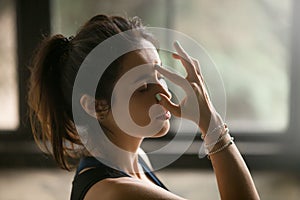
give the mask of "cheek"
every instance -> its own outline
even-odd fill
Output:
[[[164,123],[164,124],[161,130],[156,134],[151,137],[152,138],[157,138],[165,136],[168,132],[170,128],[170,124],[169,120],[166,120]]]
[[[150,107],[156,102],[151,102],[151,100],[149,98],[143,97],[138,94],[133,94],[129,102],[129,111],[132,119],[136,124],[140,126],[144,126],[148,125],[151,121],[150,117],[149,116],[149,111]]]
[[[151,121],[151,119],[149,115],[149,113],[150,107],[157,103],[156,102],[155,98],[151,99],[152,98],[146,95],[143,96],[139,95],[132,95],[132,96],[129,102],[129,109],[132,120],[138,125],[141,126],[148,126]],[[164,122],[160,121],[158,121],[158,126],[162,126],[161,130],[157,133],[152,134],[152,138],[161,137],[165,135],[166,135],[170,128],[170,124],[169,120],[165,120]]]

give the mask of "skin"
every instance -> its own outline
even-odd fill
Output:
[[[127,72],[136,66],[147,63],[153,65],[149,69],[149,73],[155,79],[162,75],[180,86],[185,87],[181,84],[184,79],[188,81],[197,97],[202,118],[198,121],[194,121],[199,127],[204,135],[216,127],[224,123],[221,118],[214,108],[210,100],[204,84],[204,80],[200,70],[199,62],[191,58],[177,42],[174,46],[177,53],[173,54],[173,58],[181,61],[188,74],[186,78],[181,77],[166,70],[160,67],[153,67],[157,64],[162,64],[156,50],[147,50],[143,49],[138,51],[133,52],[125,59],[121,75]],[[132,178],[125,177],[123,178],[105,179],[93,185],[86,195],[84,200],[94,200],[99,199],[101,193],[101,199],[107,200],[112,199],[132,200],[145,199],[155,200],[162,199],[174,199],[179,200],[184,199],[155,185],[144,175],[137,162],[136,157],[127,158],[131,161],[131,169],[135,169],[134,173],[129,169],[123,169],[132,175]],[[220,195],[222,199],[259,199],[259,197],[249,171],[236,146],[233,144],[222,151],[211,156],[212,163],[217,179]],[[152,84],[145,93],[140,93],[138,89],[132,96],[130,102],[130,113],[134,121],[140,125],[147,125],[150,119],[148,115],[149,109],[153,104],[159,103],[166,111],[170,111],[175,116],[189,119],[193,119],[193,105],[189,105],[189,95],[178,105],[170,101],[169,93],[157,81],[157,84]],[[134,137],[123,132],[118,127],[113,119],[111,111],[108,111],[104,118],[93,112],[89,108],[94,103],[88,96],[84,95],[81,99],[81,104],[86,111],[92,116],[97,117],[105,130],[111,141],[120,147],[128,151],[136,153],[143,139],[142,137]],[[160,131],[153,136],[156,137],[165,135],[169,129],[169,121],[165,120]],[[179,111],[183,108],[192,111],[184,114]],[[160,94],[161,98],[159,102],[155,99],[155,94]],[[148,43],[143,40],[142,43]]]
[[[153,45],[148,41],[142,39],[141,43],[145,48],[151,45],[154,49],[143,49],[131,52],[127,55],[125,60],[122,62],[122,66],[119,72],[119,77],[120,77],[132,69],[138,66],[147,64],[147,68],[145,72],[155,83],[147,84],[146,80],[139,83],[137,89],[130,98],[129,107],[130,114],[134,123],[140,126],[145,126],[150,123],[149,111],[150,107],[159,103],[155,97],[155,94],[159,93],[164,94],[166,98],[170,98],[170,93],[161,85],[159,80],[161,76],[154,68],[155,64],[161,63],[159,56]],[[93,108],[96,103],[96,110],[100,110],[107,107],[108,105],[106,100],[102,99],[97,102],[94,101],[94,99],[87,95],[83,95],[80,102],[84,110],[90,115],[98,119],[106,135],[112,143],[126,151],[134,154],[125,155],[129,161],[123,166],[118,166],[125,172],[136,178],[145,180],[149,183],[149,179],[144,174],[137,161],[137,153],[144,138],[138,133],[131,133],[130,135],[123,131],[116,123],[111,109],[109,109],[107,113],[99,112],[95,112]],[[156,123],[162,127],[158,132],[150,133],[151,137],[160,137],[165,135],[168,131],[170,127],[170,123],[169,120],[157,120]],[[168,111],[161,106],[161,111],[158,113],[164,113]]]

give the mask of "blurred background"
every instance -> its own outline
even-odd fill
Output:
[[[68,199],[74,173],[58,169],[50,157],[42,153],[33,142],[27,116],[26,96],[28,73],[27,68],[34,49],[44,35],[61,33],[67,37],[74,35],[80,26],[91,17],[97,14],[111,14],[132,17],[138,15],[146,26],[161,27],[174,29],[188,35],[204,47],[213,61],[223,81],[227,99],[225,120],[229,126],[237,144],[251,171],[262,199],[278,200],[283,199],[289,200],[300,199],[300,153],[299,149],[300,111],[298,104],[300,100],[300,50],[300,13],[300,2],[296,0],[262,0],[258,1],[240,0],[214,1],[194,0],[185,1],[175,0],[87,0],[0,0],[0,145],[0,200],[31,199]],[[219,199],[216,182],[208,159],[198,159],[197,155],[201,140],[196,136],[195,141],[188,151],[170,166],[157,172],[172,191],[189,199]],[[158,140],[146,140],[143,145],[145,151],[164,145],[172,139],[172,131],[167,136]],[[176,154],[175,150],[164,155]],[[189,138],[188,127],[185,135]],[[182,143],[187,138],[182,137]]]

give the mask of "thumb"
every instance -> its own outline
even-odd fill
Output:
[[[155,97],[160,105],[161,105],[166,109],[171,112],[171,114],[175,115],[176,117],[180,117],[181,115],[181,111],[180,106],[172,102],[166,95],[161,93],[157,93],[155,96]]]

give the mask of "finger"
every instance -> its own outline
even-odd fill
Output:
[[[201,75],[201,70],[199,61],[196,59],[192,58],[193,63],[195,67],[196,71],[199,76]]]
[[[187,60],[189,60],[189,55],[188,54],[183,48],[177,40],[176,42],[175,40],[174,45],[176,51],[179,55]]]
[[[175,59],[181,59],[180,55],[176,54],[177,53],[172,53],[172,57]]]
[[[198,75],[197,71],[194,65],[194,61],[192,59],[187,53],[181,46],[179,43],[180,42],[176,42],[175,41],[174,46],[178,54],[179,55],[175,56],[177,58],[175,59],[180,59],[187,73],[187,79],[192,82],[192,81],[196,81],[198,79],[197,75]]]
[[[191,58],[195,67],[196,71],[198,76],[200,76],[201,80],[204,81],[203,78],[202,73],[201,75],[201,70],[199,62],[197,59]],[[174,59],[178,59],[179,60],[183,58],[179,55],[175,53],[172,53],[172,56]]]
[[[157,93],[155,96],[158,101],[158,103],[164,107],[166,109],[171,112],[171,114],[175,115],[176,117],[180,117],[181,115],[181,111],[180,106],[172,102],[166,95],[161,93]]]
[[[155,66],[155,70],[156,70],[168,79],[179,86],[186,91],[188,90],[190,86],[189,87],[189,82],[184,78],[164,68],[163,68],[160,66],[156,64]]]

